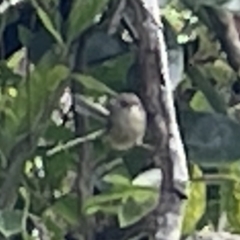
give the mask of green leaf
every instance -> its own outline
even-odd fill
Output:
[[[189,188],[190,192],[189,196],[187,200],[182,228],[182,231],[184,235],[191,234],[195,229],[198,222],[203,215],[205,211],[206,207],[206,186],[204,182],[198,181],[200,182],[191,182]],[[204,176],[203,175],[200,168],[196,165],[192,165],[191,172],[191,173],[192,178],[196,178]]]
[[[90,215],[95,213],[99,211],[107,210],[112,209],[112,205],[117,206],[120,204],[121,200],[124,196],[124,192],[122,191],[116,191],[118,192],[113,192],[101,194],[100,195],[88,198],[83,207],[85,213]],[[116,213],[116,210],[115,211]]]
[[[106,93],[110,94],[111,95],[116,95],[116,92],[115,92],[103,83],[95,79],[94,77],[86,75],[75,73],[74,73],[71,75],[73,79],[77,80],[79,82],[86,88],[90,90],[94,90],[95,92]]]
[[[225,85],[229,85],[229,84],[234,77],[235,79],[235,74],[232,69],[229,65],[225,60],[220,58],[213,63],[215,64],[206,64],[208,65],[204,66],[204,69],[209,76],[211,78],[218,82],[217,83],[217,84],[221,84],[221,86]]]
[[[68,152],[65,152],[65,151],[60,154],[55,155],[50,157],[45,157],[43,158],[44,164],[45,176],[46,186],[47,184],[54,189],[59,189],[62,185],[62,181],[67,175],[68,171],[74,167],[74,163],[72,157],[72,155]]]
[[[103,212],[107,214],[110,214],[117,215],[118,211],[118,209],[121,205],[121,203],[119,202],[115,202],[113,203],[108,203],[106,206],[104,203],[93,205],[89,205],[85,210],[85,211],[87,215],[91,215],[95,214],[99,212]]]
[[[44,239],[49,239],[49,236],[51,236],[51,239],[54,240],[64,239],[64,236],[67,230],[67,226],[64,225],[62,221],[57,221],[55,220],[53,215],[54,213],[49,210],[48,210],[39,216],[31,214],[29,214],[29,218],[30,218],[34,225],[35,226],[39,228],[37,229],[41,229],[41,237]],[[31,240],[35,239],[30,237],[28,238],[23,238],[27,240]]]
[[[144,198],[144,202],[142,199],[140,202],[136,201],[136,197],[135,193],[132,193],[133,197],[130,197],[123,201],[121,206],[119,209],[118,214],[118,218],[120,226],[123,228],[133,224],[139,221],[140,220],[150,212],[157,206],[158,198],[158,197],[157,193]]]
[[[87,73],[102,82],[116,91],[122,91],[123,88],[130,85],[131,88],[134,85],[135,87],[134,89],[136,89],[136,85],[138,86],[139,78],[134,78],[134,79],[130,81],[128,77],[128,71],[134,60],[134,58],[133,54],[125,54],[104,62],[103,64],[95,66],[91,68],[89,68]],[[131,82],[131,84],[128,83]]]
[[[32,0],[33,6],[34,6],[36,10],[38,15],[46,29],[48,30],[59,44],[60,46],[64,46],[64,42],[60,34],[56,29],[52,21],[51,20],[50,16],[39,6],[36,0]]]
[[[218,93],[217,93],[207,77],[204,75],[200,68],[194,67],[188,67],[188,72],[187,72],[193,83],[198,86],[198,89],[202,91],[209,103],[215,111],[219,113],[225,114],[227,113],[227,109],[225,104],[223,100]]]
[[[24,46],[28,46],[29,43],[32,37],[32,34],[30,30],[20,25],[19,27],[18,25],[18,32],[19,38],[21,42]]]
[[[17,96],[13,98],[11,103],[8,107],[14,114],[14,119],[10,116],[6,118],[4,129],[6,132],[6,139],[10,138],[8,144],[6,151],[18,141],[21,134],[27,132],[31,124],[31,128],[40,128],[39,124],[36,124],[42,112],[47,108],[48,104],[48,100],[62,81],[65,81],[69,73],[69,69],[63,65],[58,65],[55,61],[55,65],[52,66],[51,64],[46,65],[45,62],[49,63],[49,57],[51,58],[52,55],[47,53],[48,57],[44,57],[35,68],[32,72],[29,81],[20,82],[22,83],[18,87]],[[31,89],[30,95],[27,89]],[[49,118],[45,124],[50,121],[50,115]]]
[[[46,52],[51,52],[48,50],[51,50],[55,42],[51,35],[49,33],[45,28],[43,28],[33,35],[27,47],[28,47],[29,51],[29,57],[32,63],[33,62],[34,64],[38,64],[41,59],[44,55],[45,54],[46,56]]]
[[[127,167],[129,172],[130,172],[132,176],[135,176],[139,174],[144,167],[146,163],[146,159],[148,159],[149,155],[148,156],[149,152],[142,148],[136,148],[130,151],[125,155],[124,156],[124,161]]]
[[[54,218],[53,219],[49,213],[49,215],[45,214],[48,216],[44,216],[40,218],[37,218],[36,216],[36,221],[38,225],[41,221],[43,222],[42,225],[46,227],[47,227],[48,232],[46,232],[51,234],[51,239],[55,240],[64,239],[64,237],[67,231],[68,231],[67,226],[63,226],[62,222],[58,221],[57,222]],[[43,224],[44,222],[44,225]]]
[[[54,122],[52,122],[49,126],[44,136],[47,139],[52,142],[56,142],[60,140],[62,141],[60,142],[64,142],[73,137],[73,134],[70,129],[65,128],[67,127],[61,126],[56,126]]]
[[[65,80],[68,76],[70,72],[70,71],[66,66],[62,65],[57,65],[50,71],[49,72],[47,76],[48,90],[53,91],[57,87],[57,85],[61,80]]]
[[[109,174],[104,176],[103,181],[108,182],[106,183],[110,183],[116,186],[131,186],[131,181],[127,178],[124,176],[116,174]]]
[[[7,238],[11,237],[11,236],[16,234],[21,233],[22,229],[22,222],[24,215],[21,211],[15,210],[1,210],[0,213],[0,232]]]
[[[26,52],[26,49],[23,48],[19,50],[15,52],[13,52],[15,53],[11,55],[7,62],[7,66],[12,69],[14,69],[24,57]]]
[[[232,177],[233,181],[226,181],[222,183],[220,191],[221,195],[221,202],[222,210],[227,213],[227,218],[228,222],[233,230],[239,232],[240,230],[240,184],[239,186],[240,178],[240,163],[239,161],[235,163],[230,165],[229,167],[222,170],[223,173],[226,173]]]
[[[229,118],[225,116],[220,114],[202,113],[183,111],[180,115],[180,121],[181,129],[183,134],[184,142],[187,146],[189,158],[193,162],[206,167],[222,167],[227,165],[236,161],[240,158],[240,125],[233,121]]]
[[[148,187],[143,186],[145,187],[137,186],[135,186],[131,188],[132,194],[127,197],[131,197],[137,204],[145,204],[150,202],[156,206],[158,197],[159,197],[158,193],[158,189],[152,187],[146,186]]]
[[[68,195],[57,200],[55,204],[50,208],[55,214],[63,219],[68,223],[72,225],[77,225],[78,221],[78,198],[70,195]]]
[[[83,43],[82,47],[81,54],[84,58],[85,64],[89,66],[100,65],[104,62],[110,59],[114,59],[116,57],[121,56],[129,51],[129,45],[125,42],[123,40],[120,36],[112,35],[108,34],[106,30],[102,29],[94,29],[94,31],[89,31],[86,33],[84,33],[84,36],[87,40]]]
[[[158,196],[157,192],[152,189],[148,187],[128,186],[121,185],[121,188],[116,188],[114,184],[113,188],[114,190],[109,193],[100,194],[100,195],[92,197],[87,200],[84,205],[84,211],[90,215],[100,211],[117,215],[121,221],[122,227],[133,223],[139,220],[143,216],[145,215],[155,207],[157,203]],[[131,217],[126,211],[129,206],[129,202],[134,201],[136,207],[142,210],[135,214]]]
[[[1,86],[5,86],[6,87],[11,86],[15,86],[19,84],[21,82],[22,78],[17,74],[13,72],[13,71],[8,65],[5,61],[0,61],[0,82]]]
[[[79,34],[81,32],[89,26],[93,21],[93,20],[96,16],[98,14],[102,11],[108,0],[87,0],[89,1],[81,0],[75,0],[72,5],[71,11],[69,15],[69,17],[67,21],[67,27],[68,31],[66,35],[67,35],[68,39],[68,43],[71,43]]]
[[[204,94],[200,91],[198,91],[193,97],[190,103],[190,107],[191,106],[193,110],[201,112],[201,111],[204,112],[214,112],[214,110],[209,103]]]

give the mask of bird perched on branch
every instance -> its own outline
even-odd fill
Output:
[[[91,116],[97,119],[104,121],[106,126],[106,139],[112,148],[116,150],[126,150],[133,147],[137,145],[141,145],[146,131],[147,119],[145,110],[138,96],[132,93],[121,93],[110,100],[106,108],[101,105],[94,104],[86,99],[82,96],[78,94],[75,95],[74,98],[75,111],[80,114],[87,115]]]

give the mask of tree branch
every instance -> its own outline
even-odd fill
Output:
[[[93,169],[91,164],[92,162],[92,142],[85,142],[80,145],[78,149],[77,170],[77,177],[75,183],[79,200],[79,232],[85,240],[90,240],[94,239],[95,233],[95,221],[94,217],[89,217],[84,215],[82,211],[82,207],[86,199],[93,195],[93,187],[91,179]],[[78,72],[84,72],[86,62],[85,64],[84,58],[82,52],[84,44],[86,40],[87,32],[92,30],[91,28],[81,35],[78,40],[75,44],[75,53],[72,65],[73,71]],[[75,98],[73,98],[73,116],[75,128],[75,137],[79,137],[84,135],[87,133],[88,125],[88,118],[85,116],[77,114],[75,110]],[[77,93],[83,93],[84,89],[79,86],[76,81],[72,80],[71,89],[73,96]]]
[[[137,58],[142,79],[142,89],[141,94],[147,111],[149,115],[149,125],[154,138],[155,146],[155,151],[153,155],[153,160],[156,167],[161,167],[163,174],[163,179],[158,207],[153,213],[155,225],[154,235],[156,240],[175,240],[180,239],[181,232],[182,212],[182,207],[183,199],[181,194],[185,194],[185,189],[189,178],[188,173],[186,159],[176,119],[171,89],[171,84],[169,74],[166,49],[162,29],[162,25],[159,18],[160,14],[157,0],[142,1],[132,0],[129,3],[129,7],[133,9],[135,14],[135,21],[134,25],[139,35]]]
[[[235,23],[234,14],[223,10],[219,10],[213,9],[209,7],[208,8],[206,7],[205,9],[211,21],[212,25],[211,29],[216,33],[216,35],[220,42],[222,47],[222,50],[226,53],[227,57],[229,63],[236,72],[240,72],[240,41],[238,29],[236,27]]]

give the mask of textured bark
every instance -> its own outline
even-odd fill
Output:
[[[166,48],[163,36],[162,25],[159,16],[160,16],[158,2],[154,0],[143,1],[131,0],[128,7],[133,10],[135,18],[132,25],[136,27],[137,45],[138,43],[137,59],[140,71],[142,89],[141,94],[146,109],[149,115],[149,125],[154,140],[155,150],[152,157],[155,167],[161,167],[163,175],[163,180],[160,192],[160,198],[158,206],[152,214],[155,228],[152,234],[156,240],[175,240],[180,239],[183,208],[185,189],[188,179],[188,173],[185,155],[176,120],[171,89],[171,84],[169,76]]]
[[[92,142],[85,142],[79,146],[78,153],[77,173],[76,184],[76,190],[78,195],[79,203],[79,211],[78,209],[79,217],[79,233],[83,239],[87,240],[91,240],[95,238],[95,221],[94,217],[89,217],[82,213],[82,206],[86,199],[93,195],[93,186],[91,181],[92,171],[92,165],[91,167],[93,153],[92,148]],[[75,48],[75,53],[72,65],[73,71],[80,72],[84,72],[86,63],[84,62],[84,58],[82,55],[82,46],[85,41],[85,34],[83,33],[76,43]],[[78,115],[75,111],[75,103],[73,97],[73,108],[75,131],[75,136],[77,137],[84,136],[88,129],[88,118],[82,115]],[[72,80],[71,91],[73,95],[77,93],[83,93],[84,89],[79,87],[74,80]]]

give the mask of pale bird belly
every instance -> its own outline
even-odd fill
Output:
[[[116,126],[112,129],[110,131],[110,135],[112,136],[110,140],[112,147],[119,150],[125,150],[125,149],[133,147],[135,145],[140,145],[144,136],[145,132],[146,124],[146,119],[145,114],[144,116],[142,112],[140,112],[138,107],[133,107],[127,118],[126,117],[123,121],[119,122],[118,126]],[[117,139],[117,141],[114,140]]]

